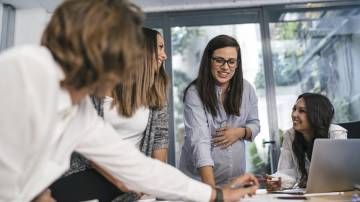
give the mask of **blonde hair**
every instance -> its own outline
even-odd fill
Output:
[[[168,85],[169,81],[168,77],[165,72],[163,64],[158,69],[157,62],[157,35],[161,34],[155,30],[147,28],[143,28],[144,40],[143,59],[142,57],[143,62],[142,67],[138,69],[139,77],[133,78],[134,82],[130,84],[126,84],[122,83],[118,84],[113,91],[114,102],[113,105],[117,107],[118,112],[122,115],[128,117],[132,116],[139,107],[143,106],[153,108],[161,108],[165,106],[167,101]]]
[[[141,27],[143,22],[143,15],[139,8],[130,3],[126,0],[67,0],[56,9],[42,37],[42,44],[48,48],[65,73],[65,78],[61,83],[62,86],[67,86],[76,89],[87,87],[103,78],[105,75],[114,74],[121,82],[128,82],[136,70],[134,67],[138,67],[138,62],[137,58],[141,55],[142,39]]]

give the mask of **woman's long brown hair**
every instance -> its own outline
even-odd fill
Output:
[[[116,106],[119,113],[124,116],[129,117],[135,113],[136,109],[142,106],[153,108],[161,108],[165,106],[167,101],[168,82],[168,77],[165,72],[163,63],[158,69],[157,57],[158,59],[157,46],[157,36],[161,34],[155,30],[147,28],[143,28],[144,40],[143,61],[142,68],[139,68],[138,75],[137,77],[133,78],[133,82],[129,84],[125,84],[121,83],[117,85],[113,91],[114,102],[113,105]]]

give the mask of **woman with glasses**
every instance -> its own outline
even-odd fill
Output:
[[[234,38],[226,35],[219,35],[212,39],[207,45],[203,53],[197,78],[189,84],[184,93],[184,110],[185,138],[180,159],[180,169],[186,174],[191,177],[202,181],[212,186],[222,186],[226,184],[235,177],[244,173],[246,168],[245,157],[245,140],[252,141],[260,130],[260,126],[258,116],[258,100],[253,87],[243,77],[241,62],[240,46]]]

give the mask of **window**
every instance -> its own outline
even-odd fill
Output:
[[[269,23],[271,42],[273,71],[275,80],[278,120],[280,131],[284,131],[292,126],[290,115],[292,107],[298,95],[304,92],[312,92],[324,94],[332,101],[335,109],[335,113],[334,122],[347,122],[360,120],[360,80],[359,82],[360,71],[359,67],[360,63],[359,55],[360,51],[360,28],[359,24],[360,16],[360,8],[353,7],[351,8],[327,9],[318,9],[315,11],[300,11],[284,12],[273,22]]]
[[[282,133],[292,126],[290,113],[297,96],[304,92],[312,92],[321,93],[329,97],[335,108],[335,122],[343,122],[360,120],[360,79],[360,71],[358,67],[360,62],[360,28],[359,24],[360,12],[360,2],[348,0],[318,3],[281,5],[252,8],[243,8],[155,13],[147,13],[146,26],[163,28],[168,58],[167,63],[167,71],[170,75],[173,82],[170,103],[172,112],[170,116],[173,120],[170,130],[174,136],[175,147],[170,149],[170,158],[174,163],[178,159],[184,134],[182,98],[183,90],[189,82],[193,80],[197,74],[200,58],[207,42],[214,36],[220,34],[228,34],[236,37],[242,49],[244,76],[255,88],[259,99],[259,115],[261,123],[261,132],[252,146],[248,144],[247,159],[248,171],[262,172],[260,168],[265,164],[272,163],[272,172],[276,171],[278,157],[280,150]],[[270,147],[263,143],[269,141],[274,144]]]
[[[1,48],[2,39],[3,22],[2,23],[3,19],[3,4],[0,3],[0,46]],[[1,52],[1,49],[0,50]]]
[[[6,5],[0,4],[0,51],[1,51],[13,45],[14,41],[14,34],[15,16],[15,8],[9,5]]]

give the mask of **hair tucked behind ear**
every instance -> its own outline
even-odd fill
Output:
[[[314,136],[311,142],[309,144],[304,138],[303,134],[298,131],[295,131],[295,137],[292,144],[292,147],[296,157],[302,177],[302,181],[306,182],[308,174],[305,167],[305,154],[311,162],[312,151],[313,149],[314,140],[318,138],[329,138],[329,130],[332,119],[334,115],[334,109],[331,103],[328,98],[324,96],[319,94],[309,93],[304,93],[298,97],[298,99],[303,98],[305,102],[306,112],[307,117],[311,127],[314,132]]]

